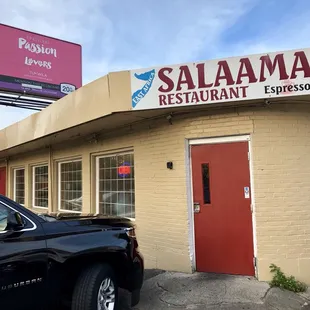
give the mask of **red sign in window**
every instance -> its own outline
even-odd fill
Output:
[[[130,174],[131,172],[131,167],[125,163],[124,164],[118,167],[118,174],[123,177],[124,177]]]

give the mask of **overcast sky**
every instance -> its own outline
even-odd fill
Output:
[[[276,51],[306,47],[310,47],[310,0],[140,0],[1,0],[0,22],[6,24],[62,39],[82,44],[83,52],[83,83],[85,84],[111,71],[115,71],[177,63],[198,61],[224,57]],[[29,111],[0,106],[0,129],[31,114]]]

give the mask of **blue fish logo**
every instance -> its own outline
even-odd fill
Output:
[[[135,108],[136,106],[140,101],[142,99],[145,97],[151,88],[155,77],[155,69],[152,70],[144,73],[139,74],[135,73],[134,76],[136,78],[142,81],[146,81],[145,82],[144,86],[140,89],[139,89],[132,94],[132,107]]]

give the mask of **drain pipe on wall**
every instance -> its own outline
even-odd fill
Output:
[[[5,185],[6,189],[5,188],[6,192],[6,196],[9,197],[10,197],[9,190],[10,188],[10,192],[12,192],[10,187],[9,186],[9,182],[11,182],[11,180],[9,170],[9,157],[7,157],[6,159],[5,157],[6,169],[6,177],[5,175],[6,181],[5,179],[6,183]]]
[[[49,165],[48,163],[49,169],[49,183],[50,201],[49,212],[52,213],[53,211],[54,206],[53,201],[54,203],[53,191],[54,193],[53,188],[54,172],[53,165],[52,148],[50,144],[49,147]]]

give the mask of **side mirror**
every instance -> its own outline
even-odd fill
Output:
[[[7,230],[13,230],[13,231],[21,229],[25,226],[25,224],[20,213],[16,212],[13,211],[8,214],[7,221]]]

